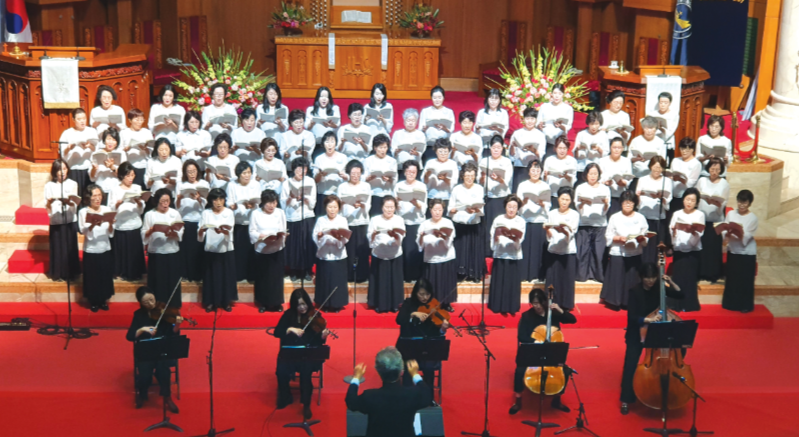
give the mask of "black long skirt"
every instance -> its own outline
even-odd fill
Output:
[[[542,279],[544,276],[544,262],[545,248],[547,243],[545,230],[543,228],[543,223],[527,223],[524,241],[522,243],[522,249],[523,259],[518,260],[519,277],[521,281],[531,281],[535,279]]]
[[[316,217],[321,217],[325,215],[326,215],[326,213],[324,203],[324,198],[327,197],[327,194],[323,194],[319,193],[317,195],[317,201],[314,208],[314,212]]]
[[[605,280],[603,284],[600,296],[604,303],[610,305],[617,307],[626,307],[629,295],[629,290],[636,286],[640,282],[639,271],[641,264],[641,255],[631,256],[632,257],[614,256],[610,256],[605,273]]]
[[[488,309],[496,313],[515,313],[520,310],[521,288],[521,281],[518,267],[520,260],[500,259],[494,258],[493,263],[488,302]]]
[[[67,223],[68,224],[52,225],[49,226],[49,239],[50,257],[49,276],[51,280],[74,280],[81,274],[81,267],[78,246],[78,226],[77,222]]]
[[[334,293],[325,306],[324,310],[333,309],[340,309],[346,306],[349,302],[349,298],[347,276],[349,262],[347,258],[332,261],[317,259],[317,271],[314,298],[314,303],[320,307],[332,292]]]
[[[457,270],[457,274],[464,277],[469,277],[478,280],[484,276],[486,268],[485,260],[486,246],[485,247],[484,229],[482,223],[467,225],[468,224],[455,223],[455,237],[453,243],[456,255]]]
[[[417,241],[419,225],[406,225],[406,234],[402,241],[403,261],[403,277],[405,282],[415,282],[422,276],[423,253],[418,249]]]
[[[722,246],[723,240],[722,236],[716,234],[714,223],[710,222],[706,222],[705,230],[701,238],[702,249],[700,252],[700,267],[699,276],[700,280],[706,280],[712,283],[718,281],[722,274],[723,260]]]
[[[134,175],[135,173],[133,184],[134,184],[138,185],[144,189],[147,187],[145,183],[144,177],[145,171],[146,173],[146,168],[134,168]]]
[[[604,272],[606,241],[605,235],[606,227],[583,226],[579,226],[576,236],[576,240],[578,259],[578,267],[576,280],[581,282],[593,279],[599,282],[604,282]]]
[[[316,247],[313,241],[312,236],[315,218],[307,218],[300,221],[286,223],[289,234],[286,238],[286,246],[285,250],[286,254],[286,265],[288,269],[297,272],[310,273],[315,259]]]
[[[665,237],[668,232],[667,226],[663,220],[655,220],[647,219],[648,226],[648,230],[652,232],[658,233],[658,236],[651,238],[648,243],[643,249],[642,256],[642,263],[652,263],[657,264],[658,260],[658,251],[657,247],[659,242],[666,241]]]
[[[135,281],[141,279],[146,271],[146,267],[143,244],[141,236],[141,228],[131,230],[115,230],[114,235],[111,241],[114,263],[112,271],[114,277],[118,277],[128,281]]]
[[[398,257],[390,260],[384,260],[376,257],[372,257],[370,271],[368,290],[368,306],[379,312],[396,311],[404,299],[403,262],[403,256]]]
[[[202,290],[202,298],[203,306],[213,305],[219,307],[227,306],[233,301],[238,300],[238,296],[236,280],[236,271],[235,266],[236,260],[234,250],[222,253],[206,252],[205,257],[205,269]]]
[[[112,251],[102,253],[92,253],[84,252],[83,261],[83,267],[84,271],[83,280],[83,296],[89,301],[90,305],[99,306],[105,303],[108,299],[114,295],[114,285],[113,274],[114,260]]]
[[[680,288],[684,295],[682,300],[667,298],[667,305],[675,311],[700,311],[700,306],[698,296],[698,286],[701,256],[699,251],[683,252],[675,251],[673,257],[673,262],[671,268],[672,273],[671,277]]]
[[[361,225],[359,226],[350,226],[352,234],[346,245],[347,254],[349,260],[346,267],[347,275],[347,280],[350,282],[355,281],[360,283],[368,280],[370,268],[369,266],[370,252],[369,241],[367,237],[368,225]],[[353,264],[357,261],[357,267],[353,273]]]
[[[733,311],[750,311],[754,309],[755,287],[755,280],[757,261],[756,255],[745,255],[733,254],[728,252],[727,255],[725,286],[722,301],[722,308]]]
[[[89,170],[76,170],[70,169],[68,173],[68,178],[76,182],[78,187],[78,196],[83,197],[85,190],[88,185],[92,184],[90,177]]]
[[[494,220],[496,217],[505,213],[504,204],[504,198],[487,198],[484,210],[484,217],[481,218],[481,226],[482,224],[486,251],[490,246],[490,230]],[[457,231],[456,236],[457,238]]]
[[[153,290],[157,301],[163,302],[167,302],[177,284],[177,289],[170,303],[171,307],[182,307],[182,288],[179,282],[182,278],[182,259],[179,251],[175,253],[167,254],[149,253],[147,267],[147,286]]]
[[[373,195],[371,198],[371,203],[369,215],[371,217],[382,215],[382,208],[384,197]]]
[[[284,304],[284,292],[285,250],[281,250],[270,254],[265,254],[258,252],[254,252],[255,277],[254,288],[254,300],[263,306],[268,307],[276,307]]]
[[[575,281],[577,266],[577,254],[572,254],[560,255],[558,254],[548,253],[548,266],[546,274],[546,281],[545,288],[548,289],[550,285],[554,287],[554,302],[564,309],[570,309],[574,308],[575,296]]]
[[[440,263],[424,263],[423,268],[422,277],[430,281],[433,288],[432,295],[443,304],[456,302],[458,294],[457,285],[456,260],[451,260]]]
[[[620,198],[618,197],[611,197],[610,203],[608,211],[606,215],[609,218],[614,214],[621,211],[621,205]]]
[[[197,222],[184,221],[184,232],[183,237],[180,243],[180,251],[183,262],[183,266],[185,274],[185,279],[189,281],[198,282],[202,280],[204,269],[204,256],[205,252],[204,247],[204,243],[197,240],[198,226]]]
[[[249,225],[236,224],[234,227],[234,248],[235,258],[236,280],[241,281],[246,280],[253,283],[255,279],[254,264],[255,253],[252,242],[250,242],[249,229]]]
[[[517,193],[518,189],[521,182],[529,180],[529,173],[527,167],[520,167],[514,166],[512,185],[512,193]]]

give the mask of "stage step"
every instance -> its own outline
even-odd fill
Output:
[[[15,213],[15,224],[20,225],[49,225],[49,217],[45,208],[36,208],[23,205]]]
[[[14,274],[26,274],[49,273],[50,259],[49,251],[41,250],[15,250],[8,260],[8,272]],[[82,261],[83,258],[83,251],[79,251],[79,256]]]

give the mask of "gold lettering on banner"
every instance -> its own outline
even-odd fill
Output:
[[[298,85],[306,85],[307,83],[306,67],[307,59],[307,54],[305,50],[298,52]]]
[[[349,56],[346,64],[343,71],[342,76],[347,76],[349,75],[358,77],[363,76],[372,76],[373,69],[371,65],[370,61],[368,57],[364,58],[363,63],[356,60],[354,56]]]

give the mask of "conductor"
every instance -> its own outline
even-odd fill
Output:
[[[401,353],[394,347],[386,347],[377,354],[375,360],[375,367],[382,381],[382,387],[377,389],[369,389],[359,395],[359,381],[366,371],[366,364],[360,363],[355,367],[352,380],[346,396],[346,405],[350,410],[363,413],[369,416],[366,437],[415,437],[414,426],[414,418],[417,411],[430,405],[433,399],[431,391],[427,388],[418,372],[419,368],[416,360],[408,360],[407,365],[407,370],[412,377],[415,385],[411,387],[403,387],[402,383],[403,367],[403,359]]]

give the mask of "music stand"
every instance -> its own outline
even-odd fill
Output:
[[[661,349],[672,349],[689,348],[693,346],[698,326],[695,320],[687,320],[685,321],[662,323],[652,323],[648,325],[646,336],[644,343],[644,348]],[[645,428],[644,431],[667,437],[672,434],[676,434],[683,433],[683,430],[676,428],[668,428],[668,397],[671,372],[664,375],[660,375],[661,381],[661,409],[663,413],[663,428]]]
[[[171,336],[140,340],[134,344],[134,358],[136,362],[143,361],[157,361],[174,360],[187,358],[189,353],[190,339],[184,335]],[[170,422],[170,418],[167,415],[167,409],[165,400],[162,396],[163,412],[163,420],[146,428],[144,432],[150,431],[161,428],[167,428],[179,432],[183,432],[182,428]]]
[[[288,361],[300,361],[304,362],[311,361],[324,361],[330,358],[330,347],[326,345],[313,347],[297,346],[285,346],[281,347],[277,358]],[[303,422],[285,424],[283,428],[290,428],[295,427],[304,429],[309,436],[313,437],[314,435],[310,427],[321,422],[320,420],[314,420],[308,421],[304,419]]]
[[[541,430],[545,428],[553,428],[560,427],[560,424],[542,422],[543,399],[545,394],[545,387],[548,374],[544,367],[559,367],[565,365],[569,347],[569,343],[523,343],[519,345],[516,361],[517,367],[541,367],[541,385],[539,395],[539,402],[538,421],[534,422],[525,420],[522,423],[536,428],[536,437],[541,436]]]
[[[446,339],[410,338],[400,338],[397,342],[396,347],[402,355],[405,361],[411,360],[422,361],[447,361],[450,349],[450,340]]]

